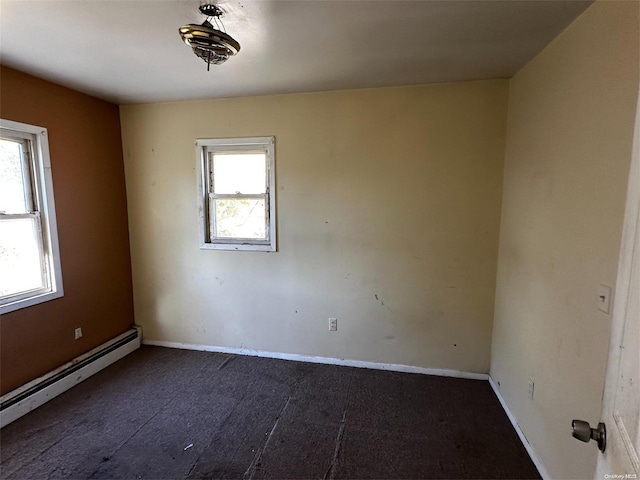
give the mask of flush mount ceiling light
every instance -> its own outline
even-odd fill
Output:
[[[191,24],[185,25],[179,28],[179,32],[184,42],[192,49],[195,54],[206,62],[208,72],[211,64],[218,65],[222,64],[231,56],[237,54],[240,49],[240,45],[237,41],[227,34],[221,20],[223,12],[220,8],[212,4],[204,4],[199,7],[200,12],[208,18],[200,25],[196,24]]]

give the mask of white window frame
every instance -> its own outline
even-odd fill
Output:
[[[29,142],[30,148],[29,162],[31,195],[32,201],[30,207],[31,212],[26,214],[16,214],[0,213],[0,219],[29,218],[39,219],[40,225],[40,234],[43,270],[44,287],[36,290],[22,292],[0,299],[0,315],[58,298],[64,295],[55,210],[55,206],[48,139],[48,132],[46,128],[8,120],[0,119],[0,127],[4,136],[24,139]]]
[[[268,137],[201,139],[196,139],[196,166],[198,185],[199,237],[201,249],[234,250],[263,251],[268,252],[277,250],[276,211],[275,154],[275,139],[272,135]],[[266,206],[266,227],[267,240],[243,238],[236,239],[225,237],[216,237],[212,235],[210,208],[212,194],[211,181],[211,174],[212,168],[209,153],[235,153],[239,152],[255,152],[266,153],[266,178],[267,182],[265,194]],[[236,195],[225,195],[225,197],[232,198]],[[243,198],[240,194],[236,198]]]

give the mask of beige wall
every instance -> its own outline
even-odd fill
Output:
[[[597,310],[597,290],[600,283],[613,286],[615,281],[631,149],[639,67],[638,2],[602,2],[593,5],[511,80],[499,260],[491,367],[491,375],[552,478],[592,478],[598,449],[571,439],[571,419],[578,418],[599,422],[611,317]],[[527,377],[535,379],[534,400],[527,399]]]
[[[136,322],[142,326],[145,339],[313,355],[475,372],[488,372],[493,311],[508,89],[506,80],[469,83],[216,100],[184,103],[121,106],[121,116],[129,211]],[[274,253],[199,250],[194,140],[198,138],[261,136],[276,135],[278,251]],[[338,332],[328,332],[327,317],[339,318]]]
[[[47,127],[49,143],[64,289],[64,297],[4,314],[0,318],[0,364],[1,394],[6,393],[52,370],[127,330],[133,323],[133,302],[128,234],[126,216],[127,212],[118,106],[6,67],[0,66],[0,102],[2,119]],[[83,337],[75,341],[74,332],[75,327],[82,327]]]

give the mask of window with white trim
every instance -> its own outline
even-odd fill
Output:
[[[200,237],[201,249],[272,251],[276,251],[276,225],[274,137],[255,137],[257,138],[202,139],[196,140],[199,191]]]
[[[52,181],[47,132],[45,128],[1,119],[0,124],[0,313],[5,313],[60,297],[63,293]]]

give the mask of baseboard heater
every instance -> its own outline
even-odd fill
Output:
[[[93,349],[43,376],[36,379],[0,397],[0,429],[57,396],[132,352],[140,347],[141,341],[141,330],[136,327]]]

